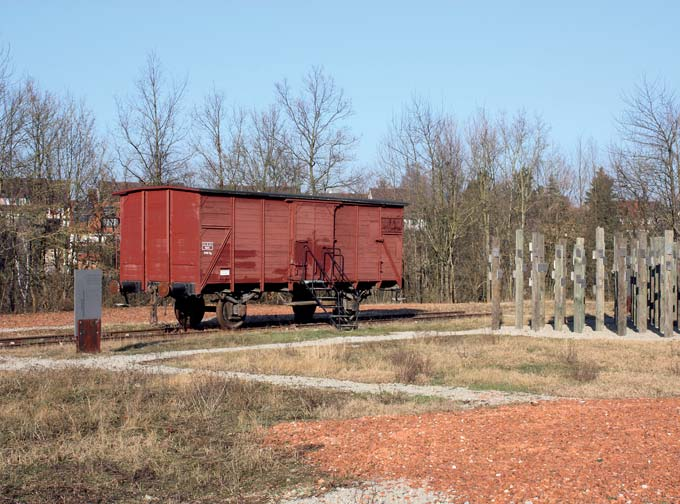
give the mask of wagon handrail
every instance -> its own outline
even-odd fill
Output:
[[[324,268],[325,266],[326,256],[330,260],[331,266],[331,277],[335,278],[336,270],[340,280],[344,283],[351,283],[349,279],[345,274],[344,269],[344,257],[338,247],[324,247]],[[339,257],[341,261],[339,262],[335,259]]]
[[[326,275],[323,267],[316,257],[313,253],[308,244],[304,244],[305,251],[304,272],[303,276],[306,277],[308,261],[307,260],[307,256],[311,257],[313,261],[312,279],[316,279],[317,273],[317,269],[322,280],[327,283],[331,283],[331,281]],[[303,278],[304,281],[306,278]]]

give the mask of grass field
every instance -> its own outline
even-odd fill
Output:
[[[315,469],[301,459],[304,451],[282,451],[262,443],[264,427],[291,420],[342,419],[373,415],[419,413],[457,409],[459,405],[446,400],[388,395],[367,396],[312,390],[296,390],[198,375],[156,376],[143,374],[72,369],[66,371],[0,372],[0,502],[209,502],[260,503],[293,491],[307,495],[343,482]],[[546,394],[569,397],[653,397],[677,395],[680,390],[680,341],[637,342],[621,340],[564,340],[543,338],[472,335],[425,338],[404,342],[376,343],[203,355],[162,363],[191,368],[329,377],[367,382],[394,382],[445,385]],[[329,328],[212,333],[176,339],[107,341],[103,352],[111,355],[312,340],[348,335]],[[363,327],[350,335],[377,335],[398,330],[451,331],[485,326],[489,319],[392,323]],[[65,346],[10,350],[3,355],[74,357],[74,348]]]
[[[367,397],[307,390],[293,390],[199,377],[164,377],[96,371],[71,370],[27,373],[0,373],[0,475],[0,502],[240,502],[263,502],[294,487],[312,489],[319,486],[320,475],[299,459],[299,454],[283,453],[261,445],[261,428],[283,421],[310,419],[346,418],[369,414],[382,414],[451,409],[451,404],[435,400],[415,400],[391,395]],[[334,484],[324,475],[324,485]]]
[[[471,318],[467,319],[451,320],[412,321],[406,320],[390,323],[383,323],[374,325],[364,324],[357,330],[347,333],[339,331],[330,326],[324,327],[269,329],[246,331],[220,331],[216,332],[169,335],[150,338],[103,340],[102,345],[102,352],[116,354],[138,354],[164,351],[254,345],[266,343],[282,343],[304,341],[345,336],[375,335],[401,331],[454,331],[480,327],[488,323],[488,318]],[[0,349],[0,355],[23,357],[73,358],[89,356],[77,353],[74,342],[54,345],[40,345],[25,347]]]
[[[168,363],[185,367],[271,374],[291,374],[381,383],[394,382],[462,386],[479,389],[528,392],[568,397],[610,398],[625,397],[653,397],[677,395],[680,391],[680,343],[671,341],[643,342],[616,340],[567,340],[479,335],[436,338],[421,338],[415,341],[376,344],[348,345],[196,356]]]

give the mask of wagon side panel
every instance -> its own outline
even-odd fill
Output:
[[[285,283],[288,281],[289,259],[289,237],[290,221],[289,203],[277,200],[265,200],[265,216],[264,220],[265,238],[265,260],[264,264],[265,282],[270,283]]]
[[[200,195],[196,193],[183,191],[171,191],[170,196],[170,222],[171,240],[170,244],[171,258],[171,282],[191,283],[197,286],[200,282],[199,265],[199,259],[200,221],[199,217],[200,201]]]
[[[235,223],[234,236],[234,271],[236,284],[260,284],[262,277],[262,254],[264,239],[263,230],[263,205],[261,199],[245,198],[235,198],[235,210],[234,219]]]
[[[358,252],[357,247],[359,206],[353,205],[346,205],[339,208],[336,213],[335,226],[335,231],[336,245],[340,250],[344,258],[344,270],[345,274],[351,282],[358,282]]]
[[[165,282],[170,281],[170,255],[169,226],[170,222],[169,215],[169,204],[170,190],[157,190],[155,191],[145,191],[145,207],[144,211],[145,221],[145,269],[147,282]]]
[[[145,286],[144,255],[144,192],[136,192],[121,196],[120,202],[120,282],[140,282],[141,286]]]
[[[319,261],[323,262],[323,253],[325,249],[333,246],[334,230],[334,214],[337,204],[333,203],[317,203],[315,206],[315,242],[314,250]]]

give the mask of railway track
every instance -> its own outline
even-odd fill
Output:
[[[111,330],[102,332],[102,340],[140,339],[167,336],[181,337],[219,332],[226,332],[222,329],[209,327],[199,330],[183,330],[175,324],[156,327],[140,329]],[[383,313],[358,318],[362,324],[372,325],[402,320],[407,321],[422,321],[442,319],[452,319],[475,318],[490,316],[490,312],[480,312],[466,313],[462,311],[450,311],[448,312],[431,312]],[[0,337],[0,348],[13,348],[37,345],[62,344],[75,341],[74,335],[70,333],[61,333],[57,334],[45,334],[30,336]],[[246,332],[267,329],[278,329],[285,328],[296,329],[329,326],[325,316],[319,316],[317,321],[310,323],[297,325],[288,319],[260,321],[255,320],[237,331]]]

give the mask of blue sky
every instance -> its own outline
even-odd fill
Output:
[[[148,52],[154,49],[170,74],[188,78],[187,106],[198,102],[213,84],[238,105],[262,107],[274,100],[274,82],[287,78],[294,84],[311,65],[323,65],[350,97],[356,110],[350,125],[361,140],[357,150],[357,164],[368,167],[375,164],[376,149],[392,118],[415,93],[463,118],[482,106],[490,111],[523,109],[540,115],[551,128],[552,137],[568,155],[579,137],[593,137],[603,150],[616,133],[614,120],[623,108],[622,96],[644,77],[664,79],[672,88],[680,89],[680,2],[592,2],[572,1],[550,6],[551,2],[399,2],[346,1],[338,2],[272,2],[76,1],[49,2],[0,0],[0,43],[10,43],[16,74],[33,76],[46,89],[83,98],[96,115],[102,131],[115,124],[115,97],[128,94]]]

